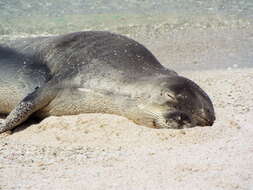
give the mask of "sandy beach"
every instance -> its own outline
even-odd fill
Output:
[[[253,104],[253,94],[252,90],[253,69],[246,70],[222,71],[206,71],[201,73],[191,72],[184,75],[192,78],[200,84],[212,97],[216,110],[217,119],[213,127],[199,127],[181,130],[152,129],[136,125],[127,119],[119,116],[96,114],[90,114],[74,116],[54,117],[47,118],[40,123],[31,125],[11,135],[1,135],[0,145],[1,149],[0,182],[2,189],[136,189],[206,189],[236,189],[249,190],[253,188],[253,130],[252,126],[253,120],[253,114],[252,110]]]
[[[203,189],[220,190],[253,190],[253,70],[252,66],[253,38],[252,28],[246,28],[196,29],[178,31],[168,34],[160,38],[142,42],[156,55],[161,62],[169,68],[174,69],[180,74],[193,80],[203,88],[210,96],[214,104],[217,119],[212,127],[198,127],[180,130],[153,129],[137,125],[126,118],[114,115],[98,114],[86,114],[74,116],[50,117],[38,123],[32,120],[17,128],[12,135],[0,134],[0,190],[33,189],[60,189],[119,190],[143,189],[152,190],[199,190]]]

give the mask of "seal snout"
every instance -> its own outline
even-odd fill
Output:
[[[215,120],[216,119],[213,105],[209,97],[206,95],[207,98],[202,100],[202,102],[204,102],[202,109],[196,113],[193,117],[196,118],[196,124],[200,126],[212,126]]]
[[[212,126],[215,120],[215,118],[214,114],[202,114],[198,115],[194,115],[194,117],[196,120],[196,125],[201,126]]]

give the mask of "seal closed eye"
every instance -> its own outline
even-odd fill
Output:
[[[214,109],[211,101],[207,94],[196,84],[192,81],[180,76],[175,72],[166,68],[160,64],[153,54],[142,45],[135,41],[124,36],[102,31],[89,31],[49,37],[41,37],[17,40],[7,45],[0,46],[0,113],[8,114],[7,118],[0,124],[0,133],[11,130],[33,115],[43,118],[52,115],[70,115],[84,113],[110,113],[124,116],[139,124],[151,127],[164,128],[177,128],[212,125],[215,119]]]

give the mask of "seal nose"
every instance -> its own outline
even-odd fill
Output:
[[[209,104],[206,104],[209,106],[206,106],[199,111],[200,112],[195,113],[193,117],[196,119],[196,125],[201,126],[212,126],[216,118],[215,119],[215,114],[213,106],[210,100]]]
[[[196,125],[201,126],[212,126],[215,120],[215,116],[210,117],[197,115],[196,118]]]

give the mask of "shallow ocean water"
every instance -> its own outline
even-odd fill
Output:
[[[144,44],[157,56],[161,63],[175,70],[220,69],[248,68],[253,66],[252,59],[253,61],[253,28],[252,24],[253,14],[253,1],[249,0],[244,0],[240,1],[234,0],[168,0],[160,0],[158,1],[148,0],[100,1],[83,0],[63,1],[51,1],[47,0],[37,1],[28,0],[14,1],[4,0],[0,2],[0,43],[5,43],[10,40],[22,37],[29,37],[45,35],[54,35],[84,30],[107,30],[129,36]]]

